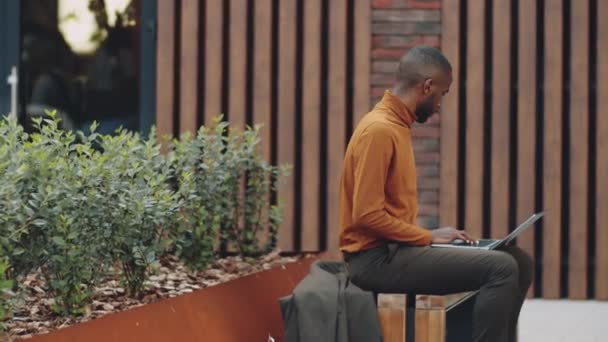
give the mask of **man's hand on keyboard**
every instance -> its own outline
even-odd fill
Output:
[[[477,240],[468,235],[465,231],[456,229],[452,227],[444,227],[432,230],[432,243],[450,243],[454,240],[459,239],[463,240],[471,244],[476,242]]]

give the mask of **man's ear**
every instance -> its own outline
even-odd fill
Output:
[[[423,84],[423,91],[424,95],[428,95],[430,93],[432,84],[433,84],[433,81],[430,77],[429,79],[426,79]]]

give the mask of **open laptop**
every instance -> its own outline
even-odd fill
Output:
[[[456,242],[445,244],[432,244],[431,247],[446,248],[471,248],[488,250],[492,250],[509,243],[519,235],[524,232],[527,228],[539,219],[544,216],[544,212],[540,212],[534,214],[522,223],[514,230],[503,239],[480,239],[478,244],[469,244],[460,242]]]

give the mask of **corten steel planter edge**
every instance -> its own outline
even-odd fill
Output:
[[[222,342],[267,341],[270,334],[277,342],[283,341],[283,324],[278,299],[291,293],[297,284],[308,274],[310,265],[317,258],[306,258],[299,261],[242,277],[228,282],[175,297],[116,313],[24,340],[30,342],[128,342],[205,341]]]

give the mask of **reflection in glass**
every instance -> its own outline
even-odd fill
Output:
[[[21,15],[22,50],[21,55],[21,99],[26,115],[24,122],[26,126],[31,117],[44,115],[45,109],[57,111],[62,120],[64,129],[87,129],[94,120],[100,123],[100,132],[110,133],[119,127],[138,130],[139,80],[138,70],[139,60],[139,25],[138,20],[139,0],[23,0]]]

